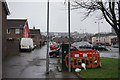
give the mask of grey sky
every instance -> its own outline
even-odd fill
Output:
[[[29,27],[32,28],[34,26],[41,29],[41,32],[43,32],[47,31],[46,25],[47,21],[46,23],[47,16],[46,18],[47,12],[47,7],[46,2],[41,2],[43,1],[39,2],[9,2],[9,0],[6,1],[8,1],[8,5],[11,13],[12,14],[7,17],[10,18],[26,18],[28,19]],[[50,2],[50,31],[53,32],[66,32],[68,31],[67,24],[67,5],[65,5],[63,4],[64,0],[62,2],[62,0],[59,2]],[[98,31],[98,24],[94,22],[97,20],[95,20],[95,16],[90,17],[83,21],[80,21],[83,19],[83,15],[81,13],[85,12],[84,11],[72,10],[71,13],[71,32],[77,31],[79,32],[83,32],[83,31],[79,29],[86,29],[86,32],[93,33],[97,33]],[[106,32],[110,31],[111,28],[108,23],[105,23],[107,22],[103,20],[101,24],[100,25],[100,31],[102,32]]]

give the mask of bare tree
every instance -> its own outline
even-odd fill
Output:
[[[120,1],[118,0],[119,1],[115,0],[106,0],[108,1],[102,0],[87,0],[83,1],[79,0],[72,0],[71,6],[72,4],[72,9],[85,9],[87,13],[86,15],[85,13],[85,18],[87,18],[91,13],[96,11],[99,10],[101,11],[102,15],[105,19],[112,27],[115,31],[118,37],[119,41],[119,55],[120,53]]]

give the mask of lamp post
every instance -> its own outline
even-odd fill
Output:
[[[86,29],[79,29],[83,31],[83,35],[82,39],[83,37],[82,41],[84,41],[84,37],[87,35],[85,35]]]
[[[47,2],[47,49],[46,62],[46,74],[49,74],[49,54],[48,56],[49,52],[49,0]]]
[[[70,0],[68,0],[68,33],[69,39],[68,37],[69,45],[69,61],[68,59],[69,63],[69,72],[71,72],[71,59],[70,46]]]
[[[104,23],[102,22],[96,22],[94,23],[98,23],[98,44],[100,41],[100,23]]]

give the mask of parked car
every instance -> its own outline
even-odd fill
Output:
[[[37,45],[34,44],[33,47],[34,45],[34,49],[37,48]]]
[[[33,40],[30,38],[22,38],[20,44],[20,49],[23,50],[29,50],[30,51],[34,49]]]
[[[33,40],[33,43],[34,49],[38,47]]]
[[[59,56],[60,58],[60,48],[56,49],[54,49],[50,52],[49,53],[50,57],[55,57]]]
[[[50,50],[52,50],[60,48],[60,46],[58,45],[52,45],[51,47],[50,45]]]
[[[70,49],[70,51],[79,51],[79,49],[77,47],[73,46],[71,46]]]
[[[73,47],[74,45],[78,47],[80,48],[78,49],[82,49],[80,50],[85,49],[92,49],[93,45],[86,41],[83,41],[79,42],[73,43]]]
[[[92,46],[86,45],[82,45],[84,46],[79,46],[80,49],[92,49]]]
[[[50,57],[60,57],[61,56],[61,52],[59,47],[58,49],[51,50],[51,52],[49,52]],[[80,50],[76,47],[72,46],[70,47],[70,51],[78,51]]]
[[[94,50],[101,50],[108,51],[108,49],[103,46],[95,45],[91,48]]]
[[[105,43],[106,46],[112,46],[108,43]]]
[[[117,44],[113,45],[113,48],[119,48],[119,46],[120,45]]]

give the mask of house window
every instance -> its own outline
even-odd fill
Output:
[[[10,34],[10,29],[7,29],[7,34]]]
[[[15,34],[20,34],[20,29],[15,29]]]

